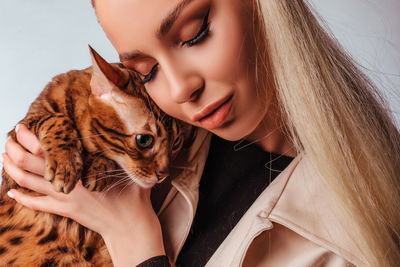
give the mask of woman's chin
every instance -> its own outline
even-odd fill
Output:
[[[241,125],[232,121],[229,124],[229,122],[222,128],[215,129],[210,131],[211,132],[219,137],[228,141],[237,141],[245,139],[252,134],[257,127],[257,123],[255,126],[251,127],[251,125]]]

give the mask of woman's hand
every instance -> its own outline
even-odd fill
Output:
[[[36,137],[25,126],[20,125],[17,130],[17,139],[19,144],[9,138],[6,144],[6,152],[3,156],[3,162],[6,172],[21,186],[43,194],[43,196],[35,197],[25,194],[14,189],[9,191],[9,195],[23,205],[32,209],[51,213],[71,218],[86,227],[101,234],[107,246],[115,266],[134,266],[151,257],[165,254],[160,224],[151,204],[150,197],[150,189],[144,189],[134,184],[127,186],[114,187],[104,193],[90,192],[79,182],[69,194],[59,193],[55,191],[50,183],[43,178],[44,170],[44,154]],[[28,153],[23,147],[29,151]]]

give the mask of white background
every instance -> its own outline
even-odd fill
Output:
[[[90,4],[90,0],[0,0],[0,152],[4,150],[4,144],[6,140],[6,134],[26,113],[30,104],[53,76],[71,69],[80,69],[91,65],[87,45],[90,44],[109,61],[116,62],[119,58],[99,26]],[[375,81],[390,101],[391,108],[399,122],[400,118],[400,0],[314,0],[311,1],[338,39],[363,67],[364,71]]]

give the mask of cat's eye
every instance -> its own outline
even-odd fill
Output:
[[[142,135],[138,134],[140,135],[136,135],[136,143],[138,147],[138,148],[143,150],[145,149],[149,149],[153,147],[154,142],[154,138],[152,135],[148,135],[146,134]]]
[[[178,149],[180,146],[182,142],[182,139],[183,141],[182,135],[179,135],[174,141],[172,148],[174,151]]]

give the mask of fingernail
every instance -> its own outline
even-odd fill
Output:
[[[10,198],[14,199],[15,198],[14,194],[10,191],[8,191],[7,194]]]
[[[18,133],[20,126],[18,123],[15,128],[16,133]]]

